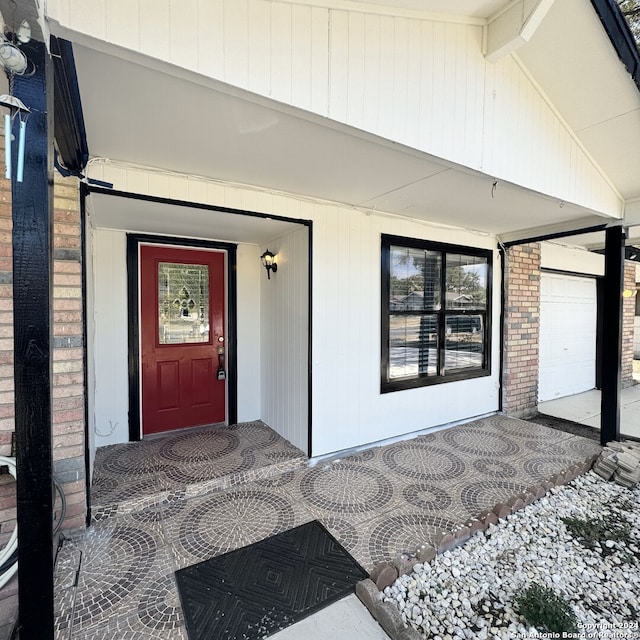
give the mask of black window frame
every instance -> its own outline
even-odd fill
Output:
[[[381,393],[385,393],[428,386],[462,380],[491,376],[491,363],[493,250],[385,234],[381,234],[381,362],[380,375]],[[453,311],[446,308],[446,254],[467,255],[487,259],[486,308],[481,310],[476,308],[455,310],[456,315],[484,315],[483,355],[482,366],[456,369],[449,373],[444,369],[446,338],[446,315]],[[390,297],[391,271],[390,258],[392,246],[441,253],[440,289],[441,295],[440,311],[390,310]],[[408,377],[389,379],[390,340],[389,333],[391,315],[417,315],[438,315],[438,358],[436,375],[420,374]]]

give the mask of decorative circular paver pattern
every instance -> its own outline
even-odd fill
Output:
[[[211,557],[267,537],[295,526],[295,513],[289,502],[281,496],[263,490],[239,490],[216,494],[183,511],[178,538],[180,546],[194,557],[202,559]]]
[[[240,488],[229,493],[237,514],[238,521],[243,524],[243,534],[247,544],[261,540],[294,527],[300,523],[296,521],[296,514],[292,505],[286,497],[265,490],[254,488]]]
[[[458,426],[442,433],[443,440],[450,445],[457,451],[478,456],[507,456],[517,454],[522,450],[517,443],[505,436],[486,429],[472,426]]]
[[[183,435],[173,437],[161,444],[158,454],[159,458],[180,463],[182,466],[191,463],[200,463],[221,457],[236,450],[240,444],[240,439],[228,430],[217,430],[213,429],[209,431],[202,431],[195,433],[187,433]]]
[[[503,480],[487,480],[467,485],[462,489],[460,497],[463,505],[470,514],[476,515],[486,509],[491,509],[502,500],[506,500],[523,492],[526,490],[526,486],[519,483]]]
[[[403,496],[407,502],[413,505],[429,511],[434,511],[443,510],[447,508],[452,504],[452,500],[446,491],[441,488],[431,484],[425,483],[407,485],[403,490]]]
[[[459,478],[465,473],[466,467],[463,461],[456,455],[442,448],[435,446],[428,442],[414,440],[395,444],[390,446],[384,450],[382,457],[384,464],[392,470],[397,473],[411,479],[431,483],[449,479]]]
[[[518,473],[516,467],[503,461],[489,458],[482,458],[473,461],[473,467],[483,475],[501,479],[515,477]]]
[[[139,621],[146,627],[144,628],[160,631],[173,629],[184,624],[175,581],[172,575],[167,575],[150,584],[143,592],[137,607]]]
[[[99,539],[93,544],[89,539],[83,562],[83,570],[79,581],[73,618],[75,627],[85,627],[93,624],[117,610],[123,600],[130,597],[139,585],[149,578],[149,574],[157,555],[157,546],[153,537],[142,528],[119,524],[107,530],[108,544]]]
[[[358,533],[356,526],[346,520],[346,519],[338,517],[328,517],[322,519],[322,522],[325,526],[346,549],[351,552],[356,548],[360,540],[360,536]]]
[[[374,528],[369,538],[368,545],[369,554],[373,563],[392,559],[399,553],[405,552],[414,553],[418,545],[431,542],[438,535],[455,529],[456,523],[452,520],[431,514],[417,513],[391,515],[385,519]]]
[[[96,466],[98,466],[105,472],[119,476],[129,477],[132,476],[152,473],[155,468],[155,463],[153,457],[154,447],[145,443],[132,442],[124,444],[116,445],[106,448],[106,452],[100,452],[100,456],[97,455]]]
[[[263,449],[279,442],[283,445],[292,446],[274,431],[261,422],[252,422],[250,423],[245,423],[230,428],[230,430],[235,431],[245,444],[248,440],[249,444],[245,449]]]
[[[574,436],[565,441],[571,451],[585,457],[599,454],[602,450],[602,448],[598,442],[593,440]]]
[[[194,461],[190,464],[171,464],[163,465],[160,470],[166,477],[174,483],[181,485],[196,484],[194,483],[203,482],[210,479],[252,469],[256,462],[254,454],[248,454],[229,456],[219,461],[214,458],[208,459],[204,458],[198,461]],[[211,469],[215,466],[215,472]]]
[[[572,465],[574,461],[570,458],[559,456],[552,457],[546,456],[532,456],[523,462],[523,470],[535,481],[542,481],[549,480],[553,474],[564,471]]]
[[[372,448],[350,455],[347,459],[348,462],[355,462],[360,463],[370,461],[375,457],[376,453],[375,449]]]
[[[294,470],[267,478],[263,478],[255,481],[255,484],[266,489],[271,489],[289,486],[297,476],[299,472]]]
[[[300,487],[304,499],[316,507],[337,514],[358,514],[375,511],[386,506],[392,498],[393,492],[391,483],[382,473],[370,468],[342,463],[334,463],[326,467],[316,468],[311,470],[302,477]]]
[[[496,433],[527,441],[550,444],[554,441],[566,438],[567,434],[557,431],[553,431],[548,428],[535,423],[502,416],[493,416],[486,419],[485,426]]]
[[[93,484],[91,496],[93,505],[104,505],[118,503],[126,501],[130,499],[140,499],[141,504],[149,503],[149,496],[152,496],[158,492],[158,481],[156,476],[149,474],[131,477],[126,482],[121,478],[118,480],[102,475],[99,482]]]

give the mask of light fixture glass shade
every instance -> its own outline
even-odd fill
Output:
[[[270,280],[270,275],[273,270],[274,274],[277,270],[277,264],[275,260],[276,255],[267,249],[261,256],[261,260],[263,265],[267,271],[267,276]]]
[[[261,258],[262,262],[265,267],[270,267],[273,265],[274,261],[275,255],[267,249],[262,255]]]

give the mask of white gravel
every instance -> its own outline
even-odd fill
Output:
[[[397,604],[404,621],[429,638],[436,640],[546,637],[572,637],[559,634],[540,634],[515,611],[515,596],[535,581],[550,587],[570,602],[579,622],[580,638],[640,638],[640,487],[630,490],[603,480],[592,471],[565,486],[554,489],[546,496],[483,532],[478,533],[462,546],[437,556],[431,563],[415,564],[413,573],[402,576],[383,592],[385,600]],[[594,549],[588,548],[568,531],[560,517],[597,518],[624,518],[631,526],[630,542],[608,540]]]

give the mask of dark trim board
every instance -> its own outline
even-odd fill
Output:
[[[383,394],[463,380],[491,376],[493,275],[493,266],[494,250],[387,234],[381,234],[380,255],[380,284],[381,288],[380,309],[380,393]],[[392,380],[388,379],[390,352],[389,334],[390,330],[390,247],[395,244],[403,247],[430,250],[435,252],[461,254],[480,257],[487,260],[486,304],[484,309],[455,310],[459,315],[482,315],[484,319],[483,359],[481,368],[462,369],[453,373],[428,376],[420,375]],[[431,313],[441,315],[443,319],[438,328],[438,371],[443,366],[445,345],[445,326],[447,311],[446,306],[444,260],[440,280],[442,308]],[[419,312],[399,310],[392,313],[402,315],[413,315]]]
[[[45,44],[34,39],[22,46],[22,50],[34,66],[34,74],[13,77],[13,95],[31,108],[26,134],[23,182],[17,182],[17,144],[13,145],[13,168],[11,183],[12,232],[13,328],[15,402],[15,434],[17,473],[16,484],[17,524],[20,534],[18,549],[19,613],[19,635],[22,640],[38,640],[54,638],[54,578],[52,421],[52,378],[53,208],[54,92],[53,66]]]
[[[307,416],[308,422],[308,444],[307,457],[312,458],[312,387],[313,383],[312,370],[312,340],[313,280],[313,223],[309,220],[308,229],[308,345],[307,349],[308,367],[307,375],[308,377],[308,396],[307,400],[308,406]]]
[[[592,278],[598,280],[602,280],[603,276],[602,275],[580,272],[569,270],[555,269],[551,268],[541,267],[540,269],[541,273],[548,273],[552,274],[563,275],[571,277]]]
[[[631,76],[638,89],[640,89],[640,56],[632,34],[619,8],[614,0],[591,0],[592,5],[621,61]]]
[[[155,203],[160,204],[166,204],[191,208],[209,211],[214,211],[279,221],[293,223],[309,227],[313,222],[309,220],[292,218],[259,212],[231,208],[218,206],[190,201],[133,193],[89,185],[89,193],[114,196],[130,199]]]
[[[620,406],[623,306],[622,292],[624,288],[624,258],[625,234],[622,227],[618,226],[607,229],[605,245],[605,271],[603,301],[603,348],[602,371],[601,412],[601,442],[603,446],[614,440],[620,440]]]
[[[55,138],[60,157],[68,174],[79,176],[86,165],[89,157],[85,126],[73,50],[71,42],[51,35],[50,44],[55,76],[55,86],[54,90],[55,100]]]
[[[82,316],[83,326],[82,330],[83,342],[83,380],[85,392],[84,397],[84,415],[85,483],[87,509],[86,526],[90,526],[91,522],[91,474],[89,444],[89,396],[88,392],[89,386],[88,363],[88,333],[87,320],[88,316],[87,295],[87,263],[86,202],[88,191],[85,183],[80,182],[80,217],[81,239],[81,277],[82,299]]]
[[[139,333],[140,321],[138,309],[139,291],[139,244],[160,244],[193,248],[223,250],[227,252],[227,311],[228,333],[228,384],[227,388],[228,420],[229,425],[237,423],[237,285],[236,262],[237,245],[230,243],[140,234],[127,234],[127,279],[128,283],[127,294],[129,323],[128,330],[129,378],[129,441],[139,441],[142,436],[140,417],[140,366]]]
[[[502,242],[501,246],[505,248],[526,244],[545,241],[590,233],[599,231],[603,231],[607,228],[607,224],[603,223],[595,226],[568,231],[564,231],[538,235],[516,240]]]

